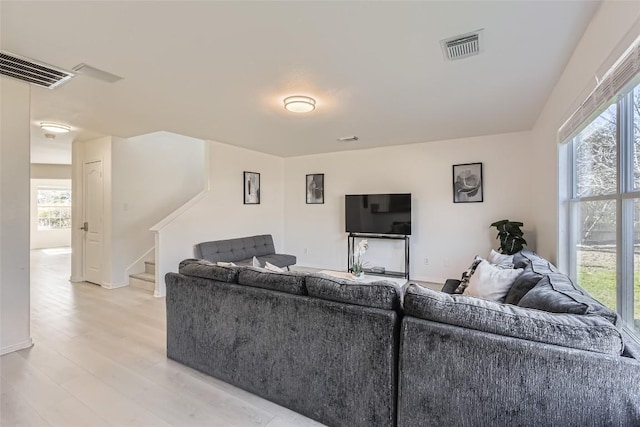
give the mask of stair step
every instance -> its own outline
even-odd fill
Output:
[[[148,273],[139,273],[130,275],[129,282],[130,286],[150,291],[155,291],[155,275]]]
[[[145,261],[145,273],[155,274],[155,262],[153,261]]]

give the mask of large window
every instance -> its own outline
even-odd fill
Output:
[[[67,188],[57,188],[37,186],[37,205],[38,231],[62,229],[69,229],[71,226],[71,190]]]
[[[620,314],[626,327],[640,335],[640,85],[610,105],[570,140],[571,163],[570,186],[570,257],[571,275],[589,292],[600,301]]]

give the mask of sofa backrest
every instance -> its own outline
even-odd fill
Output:
[[[566,313],[555,313],[528,309],[488,300],[461,295],[450,295],[413,284],[408,287],[404,300],[405,315],[510,337],[618,356],[622,354],[624,347],[621,332],[612,323],[597,315],[574,315]]]
[[[213,241],[200,243],[195,245],[195,254],[197,258],[204,259],[213,262],[234,262],[249,259],[255,256],[257,257],[266,255],[275,254],[275,249],[272,236],[267,234],[233,239]]]
[[[269,283],[251,268],[240,268],[239,284],[225,283],[207,278],[171,273],[166,275],[167,356],[172,359],[293,410],[327,425],[363,427],[374,426],[395,427],[399,316],[399,312],[331,301],[262,288]],[[285,276],[288,280],[295,276],[271,273],[273,278]]]
[[[310,296],[322,299],[369,307],[372,307],[389,310],[399,310],[401,306],[402,289],[399,288],[391,282],[382,280],[369,283],[360,283],[356,281],[343,279],[321,274],[313,274],[306,277],[306,287]]]

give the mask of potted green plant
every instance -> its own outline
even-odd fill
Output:
[[[497,239],[500,241],[500,252],[507,255],[511,255],[522,250],[527,243],[523,236],[523,232],[520,227],[524,226],[522,222],[511,221],[507,219],[493,222],[490,227],[496,227],[498,231]]]

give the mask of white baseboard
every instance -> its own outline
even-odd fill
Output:
[[[19,343],[4,347],[0,349],[0,355],[3,355],[30,347],[33,346],[33,341],[30,337],[29,339]]]
[[[79,276],[71,276],[69,280],[73,283],[83,282],[84,281],[83,277]]]
[[[115,289],[127,286],[129,286],[129,284],[127,283],[116,284],[106,283],[104,281],[101,285],[103,288],[108,289]]]

